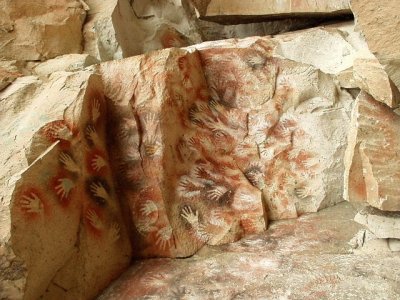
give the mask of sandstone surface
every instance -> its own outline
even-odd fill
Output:
[[[107,168],[107,153],[100,139],[105,134],[104,119],[106,113],[100,77],[87,72],[65,73],[53,73],[47,80],[31,76],[18,78],[13,84],[0,93],[1,109],[0,115],[1,129],[1,159],[3,166],[0,175],[2,195],[1,207],[0,246],[2,257],[0,274],[4,277],[1,281],[1,297],[23,299],[68,299],[85,299],[93,297],[129,264],[131,253],[130,244],[115,195],[109,189],[107,201],[103,199],[105,194],[101,186],[113,178]],[[6,272],[12,266],[12,273]],[[94,191],[94,196],[89,194]]]
[[[14,61],[0,61],[0,91],[2,90],[10,84],[17,78],[23,75],[21,72],[20,67],[17,61],[13,60]]]
[[[70,72],[83,70],[86,66],[87,67],[100,62],[97,59],[87,54],[66,54],[46,61],[41,63],[34,67],[33,72],[40,76],[44,76],[49,75],[55,72],[64,71]]]
[[[400,124],[400,116],[395,113],[392,109],[384,104],[377,101],[365,92],[361,92],[358,97],[352,113],[352,118],[348,140],[349,140],[348,146],[344,159],[346,167],[345,175],[345,184],[344,195],[345,199],[352,201],[365,202],[372,206],[382,210],[393,211],[400,211],[400,200],[398,192],[398,184],[400,177],[399,158],[397,154],[400,145],[399,143],[398,132]]]
[[[100,295],[99,300],[118,299],[175,299],[179,298],[196,299],[303,299],[330,299],[335,300],[362,299],[398,299],[400,295],[398,282],[400,277],[399,255],[391,252],[383,252],[365,253],[353,251],[346,242],[362,227],[352,220],[355,213],[347,202],[311,215],[306,215],[297,219],[274,222],[267,232],[251,236],[233,244],[209,248],[186,260],[152,259],[135,263],[129,270]]]
[[[274,0],[270,1],[262,0],[257,0],[248,2],[237,0],[191,0],[196,9],[198,16],[205,19],[217,20],[220,22],[228,21],[233,22],[238,22],[238,20],[248,18],[268,18],[288,16],[294,16],[305,15],[309,17],[314,15],[345,14],[350,14],[349,0],[335,0],[331,1],[327,0],[317,1],[302,0],[304,1],[294,0]]]
[[[384,67],[389,76],[398,89],[400,89],[400,34],[399,30],[400,22],[398,11],[400,10],[400,2],[396,0],[385,0],[377,2],[373,1],[355,0],[351,0],[351,8],[355,17],[357,29],[364,35],[370,49],[376,56]]]
[[[147,1],[141,0],[137,1],[119,0],[108,1],[88,0],[86,2],[90,8],[83,32],[84,36],[84,46],[85,52],[95,57],[101,61],[106,61],[136,55],[155,50],[172,47],[182,47],[201,42],[201,38],[198,32],[192,24],[192,21],[186,13],[182,1]]]
[[[34,0],[29,2],[22,0],[1,0],[0,5],[0,58],[11,60],[39,60],[52,58],[63,54],[78,53],[82,52],[82,27],[86,14],[81,2],[77,0]]]
[[[397,189],[400,178],[398,157],[400,117],[396,113],[400,97],[396,67],[398,52],[384,37],[378,42],[375,29],[368,17],[373,15],[371,4],[353,0],[359,31],[349,22],[271,36],[215,41],[198,44],[201,40],[274,33],[313,24],[323,15],[349,14],[348,1],[274,1],[230,2],[222,0],[195,1],[200,18],[236,17],[246,21],[268,17],[267,22],[225,26],[194,18],[192,7],[184,0],[47,1],[27,3],[19,1],[0,0],[0,95],[0,191],[0,299],[92,299],[127,268],[132,259],[157,258],[137,265],[103,295],[104,300],[116,291],[118,297],[236,297],[253,298],[269,296],[315,299],[325,298],[330,290],[336,299],[344,299],[351,291],[353,296],[386,295],[396,298],[400,293],[394,282],[399,279],[395,267],[393,275],[387,275],[388,267],[399,261],[390,253],[398,248],[398,213],[400,206]],[[337,204],[343,200],[343,194],[345,199],[371,206],[357,215],[356,220],[365,226],[351,242],[360,256],[344,257],[353,251],[346,244],[361,227],[348,219],[354,214],[347,202],[317,215],[306,215]],[[174,279],[197,272],[203,275],[185,281],[185,288]],[[314,17],[307,20],[276,20],[285,16],[305,15]],[[383,28],[396,38],[392,22],[382,21]],[[366,255],[386,250],[389,257],[375,256],[369,261]],[[361,273],[366,283],[355,285]],[[252,249],[235,242],[242,238]],[[273,278],[268,286],[259,278]],[[195,257],[186,261],[170,260],[191,256]],[[379,260],[385,267],[371,269]],[[283,281],[282,271],[293,276]],[[343,270],[342,265],[351,265],[351,270]],[[292,281],[293,289],[283,290]],[[246,267],[255,273],[242,272]],[[305,268],[311,272],[303,277]]]
[[[360,211],[355,217],[355,221],[363,225],[367,226],[370,231],[378,238],[387,239],[400,239],[400,212],[388,212],[382,211],[371,207],[367,207]],[[393,245],[396,243],[392,241]]]

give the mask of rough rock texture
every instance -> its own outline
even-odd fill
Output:
[[[249,18],[253,19],[258,17],[261,18],[271,17],[294,16],[304,15],[308,16],[316,15],[339,14],[350,14],[349,0],[324,0],[320,1],[300,0],[273,0],[269,1],[265,0],[257,0],[249,2],[238,0],[191,0],[196,9],[197,13],[200,18],[216,20],[222,22],[226,21],[237,22],[238,18],[243,19]]]
[[[2,90],[10,84],[17,78],[23,75],[20,70],[20,67],[17,61],[13,60],[14,61],[0,61],[0,91]]]
[[[368,204],[381,210],[396,211],[400,210],[400,200],[398,190],[400,178],[399,158],[397,154],[400,144],[398,133],[400,129],[400,116],[395,113],[387,106],[375,100],[365,92],[361,92],[358,97],[352,113],[352,119],[349,136],[348,148],[344,160],[345,160],[346,170],[344,174],[345,178],[344,198],[351,201],[367,202]]]
[[[388,212],[382,211],[371,207],[367,207],[360,211],[355,217],[355,221],[363,225],[367,226],[370,231],[378,238],[387,238],[400,239],[400,212]]]
[[[17,61],[0,63],[0,88],[0,121],[1,153],[0,188],[2,192],[0,207],[0,297],[35,299],[91,299],[128,265],[131,257],[186,257],[214,246],[229,243],[265,230],[271,220],[295,218],[341,202],[343,193],[350,200],[360,200],[382,209],[399,210],[396,188],[398,179],[396,150],[399,117],[389,108],[398,106],[398,92],[359,34],[348,24],[322,27],[271,37],[256,37],[204,43],[180,49],[173,48],[191,44],[199,38],[197,30],[191,27],[190,18],[176,18],[186,9],[184,1],[105,1],[89,0],[89,15],[84,32],[86,54],[70,54],[30,65],[34,76],[27,76]],[[84,68],[99,61],[110,60],[161,48],[169,49]],[[323,291],[312,288],[311,292],[323,297]],[[313,264],[321,263],[322,257],[314,259]],[[356,101],[353,96],[363,89]],[[276,237],[283,233],[278,227]],[[346,161],[342,160],[347,146]],[[313,237],[311,228],[306,235]]]
[[[246,40],[204,44],[185,50],[167,50],[151,56],[138,57],[103,64],[100,69],[105,87],[105,94],[110,101],[113,122],[110,128],[113,161],[121,198],[131,212],[129,219],[136,230],[132,238],[140,256],[187,256],[194,253],[205,244],[213,245],[234,241],[250,233],[257,233],[265,228],[267,219],[291,218],[340,202],[343,165],[340,159],[346,146],[346,134],[352,102],[350,95],[337,89],[332,77],[311,66],[272,56],[277,43],[269,38],[250,38]]]
[[[400,2],[396,0],[384,0],[379,2],[360,0],[351,0],[351,8],[355,16],[357,28],[361,31],[365,38],[371,51],[376,55],[380,62],[385,68],[389,76],[399,90],[400,88],[400,33],[399,31],[400,21],[398,13],[400,9]]]
[[[370,94],[376,100],[386,104],[391,107],[397,107],[400,102],[400,94],[396,86],[392,82],[389,78],[383,67],[377,59],[359,59],[354,60],[353,69],[354,79],[356,83],[357,87]]]
[[[38,299],[85,299],[93,297],[129,264],[131,253],[129,241],[117,201],[111,189],[106,191],[101,186],[111,187],[112,176],[107,164],[107,153],[104,147],[105,121],[106,110],[99,76],[84,72],[69,73],[59,72],[52,74],[47,81],[32,76],[19,78],[10,86],[0,93],[1,109],[0,113],[1,141],[1,160],[3,167],[0,172],[2,196],[1,204],[0,249],[2,256],[0,271],[2,278],[0,285],[0,297],[19,299]]]
[[[184,260],[154,259],[136,263],[119,279],[110,286],[98,299],[104,300],[109,299],[262,299],[376,299],[399,299],[400,289],[398,283],[400,279],[399,255],[388,252],[369,253],[352,250],[347,243],[361,227],[352,220],[355,213],[347,202],[311,215],[303,216],[296,220],[274,222],[267,232],[249,237],[230,245],[208,248],[193,257]]]
[[[90,54],[101,61],[106,61],[136,55],[155,50],[172,47],[182,47],[201,42],[201,38],[196,29],[193,28],[192,21],[188,18],[180,0],[147,1],[143,0],[134,1],[122,0],[105,1],[97,0],[88,0],[87,3],[90,9],[88,15],[88,19],[84,26],[85,52]]]
[[[22,60],[38,60],[52,58],[59,55],[71,53],[80,53],[82,50],[82,34],[81,30],[85,17],[86,13],[80,1],[76,0],[34,0],[29,2],[22,0],[0,0],[0,58]]]
[[[98,63],[99,61],[95,58],[87,54],[68,54],[66,55],[59,56],[53,59],[48,60],[35,66],[33,70],[34,73],[40,76],[44,76],[49,75],[55,72],[62,71],[72,72],[81,70],[91,65]]]

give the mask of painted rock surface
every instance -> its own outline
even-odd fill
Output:
[[[2,292],[12,298],[20,299],[19,293],[23,291],[25,299],[36,299],[40,297],[47,299],[73,299],[93,297],[129,264],[131,255],[130,244],[114,189],[105,141],[106,110],[100,77],[86,72],[66,73],[54,73],[46,82],[34,77],[22,77],[0,94],[2,101],[1,133],[3,146],[2,159],[4,166],[1,173],[2,183],[1,251],[3,260],[1,267],[7,267],[7,263],[14,265],[13,272],[2,283]],[[24,267],[20,265],[22,259]]]
[[[131,257],[188,257],[205,246],[225,244],[266,229],[270,220],[295,218],[305,213],[314,212],[342,201],[344,164],[343,159],[350,122],[350,113],[354,102],[352,96],[337,85],[336,73],[345,70],[351,59],[340,65],[340,57],[322,67],[325,57],[323,52],[313,61],[300,61],[299,54],[293,51],[292,37],[282,38],[258,37],[201,44],[184,49],[171,48],[149,54],[101,64],[82,71],[56,72],[48,77],[25,76],[17,79],[0,94],[3,103],[2,134],[5,150],[2,159],[6,167],[0,172],[5,196],[2,205],[2,250],[6,255],[5,262],[18,261],[21,271],[6,283],[17,291],[25,290],[26,297],[60,297],[85,298],[94,296],[128,265]],[[325,36],[338,40],[341,35],[329,30]],[[341,46],[352,47],[342,37]],[[285,53],[292,53],[290,59],[285,58]],[[309,36],[307,31],[298,34]]]
[[[361,92],[357,99],[352,115],[352,120],[351,129],[349,135],[349,144],[345,158],[346,169],[345,176],[345,198],[351,201],[367,202],[368,204],[381,210],[394,211],[400,210],[400,201],[398,193],[398,183],[400,174],[398,165],[399,161],[397,150],[399,146],[398,135],[398,129],[400,117],[389,107],[375,100],[365,92]]]
[[[112,163],[121,199],[133,228],[132,238],[139,256],[190,256],[205,244],[214,245],[234,241],[248,234],[259,232],[266,228],[269,219],[294,218],[306,212],[311,212],[341,201],[340,175],[344,168],[340,157],[344,152],[352,99],[350,95],[337,89],[332,77],[311,66],[272,56],[275,45],[273,40],[266,38],[251,38],[240,42],[230,41],[211,47],[207,44],[185,50],[164,50],[155,55],[138,57],[102,64],[100,68],[110,108],[110,138]]]

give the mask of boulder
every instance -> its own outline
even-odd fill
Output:
[[[400,100],[400,94],[397,88],[390,79],[382,66],[377,59],[368,59],[358,58],[354,60],[353,69],[353,74],[354,80],[358,88],[370,94],[374,99],[383,103],[391,107],[398,107]]]
[[[111,123],[108,143],[114,145],[111,154],[117,186],[130,222],[135,229],[132,238],[140,256],[189,256],[205,245],[215,245],[234,241],[248,234],[263,231],[270,219],[294,218],[306,212],[313,212],[341,201],[341,177],[344,167],[341,159],[346,146],[352,98],[347,92],[338,90],[333,77],[310,65],[299,63],[274,55],[277,45],[274,39],[266,37],[205,43],[182,50],[174,49],[100,65],[106,96],[110,101]]]
[[[101,140],[105,132],[104,118],[106,113],[100,77],[87,72],[72,73],[58,72],[45,79],[34,77],[21,77],[0,93],[1,107],[0,115],[2,152],[0,157],[3,167],[0,173],[0,180],[2,193],[1,212],[0,250],[2,254],[1,271],[1,296],[10,299],[85,299],[92,298],[129,264],[131,253],[129,240],[111,183],[111,175],[107,165],[107,153]]]
[[[319,16],[351,14],[349,3],[350,0],[317,1],[301,0],[285,0],[281,1],[275,0],[270,1],[262,0],[257,0],[249,2],[245,2],[238,0],[190,0],[196,9],[197,14],[199,18],[221,22],[237,22],[249,19],[253,20],[263,18],[270,18],[301,16],[305,16],[310,17],[315,16]]]
[[[0,91],[2,90],[10,84],[17,78],[23,75],[21,72],[20,67],[17,61],[13,60],[14,61],[0,61]]]
[[[382,211],[372,207],[367,206],[367,207],[360,211],[355,217],[355,221],[363,225],[367,226],[370,231],[378,238],[383,239],[400,239],[400,212],[390,212]],[[396,241],[392,242],[393,249],[395,247]]]
[[[33,70],[36,74],[40,76],[44,76],[49,75],[55,72],[64,71],[70,72],[83,70],[86,67],[90,66],[99,62],[97,59],[87,54],[69,54],[63,55],[46,61],[35,66]]]
[[[2,32],[0,36],[0,57],[10,60],[40,60],[52,58],[60,55],[72,53],[80,53],[82,50],[82,34],[81,30],[86,14],[80,1],[76,0],[36,0],[27,2],[22,0],[0,0],[0,31]]]
[[[357,98],[352,114],[352,118],[348,140],[348,147],[344,159],[346,169],[344,175],[345,179],[344,198],[351,201],[366,202],[370,205],[382,210],[392,211],[396,211],[400,210],[400,200],[398,192],[398,187],[400,180],[399,158],[397,154],[397,150],[400,146],[398,135],[400,124],[400,116],[395,113],[392,109],[384,104],[377,101],[370,95],[362,91]]]
[[[378,2],[374,1],[356,0],[351,0],[351,9],[355,17],[356,23],[356,28],[362,33],[366,40],[370,49],[376,56],[384,67],[390,78],[398,89],[400,89],[400,33],[399,31],[400,21],[398,17],[398,12],[400,9],[400,2],[396,0],[385,0]]]
[[[145,1],[141,0],[137,1],[119,0],[108,1],[92,0],[88,0],[87,3],[90,8],[83,32],[85,41],[84,46],[85,52],[95,57],[101,61],[107,61],[140,54],[155,50],[172,47],[182,47],[201,42],[201,38],[198,32],[192,27],[192,22],[188,17],[182,5],[181,1]]]

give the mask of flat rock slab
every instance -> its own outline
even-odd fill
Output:
[[[209,248],[190,258],[177,260],[171,259],[149,259],[136,264],[106,290],[98,299],[273,299],[398,299],[400,292],[399,282],[400,278],[400,255],[385,253],[354,253],[347,242],[361,227],[352,220],[355,212],[348,203],[343,203],[315,214],[305,215],[296,220],[278,221],[272,224],[267,232],[249,237],[229,245]]]
[[[258,0],[252,1],[230,0],[191,0],[196,9],[197,14],[200,18],[213,20],[219,22],[240,22],[237,20],[242,20],[248,18],[268,18],[302,16],[316,16],[335,14],[350,14],[349,0],[317,1],[303,0]]]

